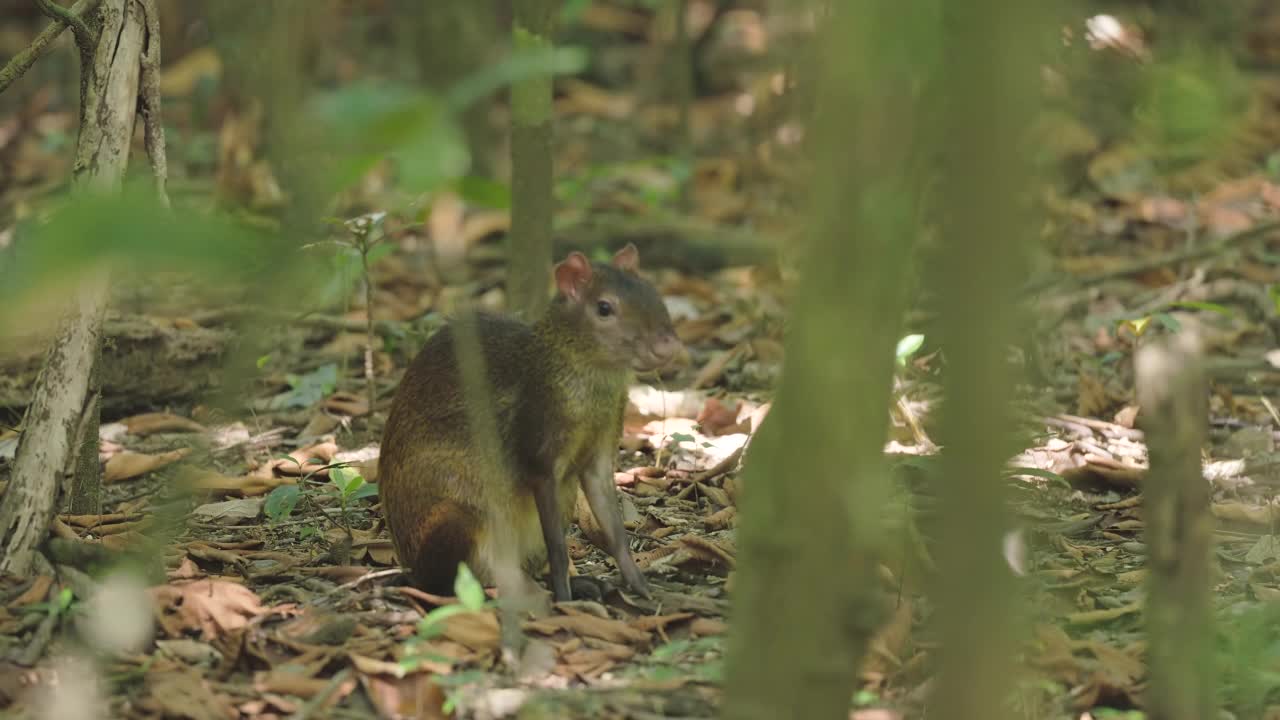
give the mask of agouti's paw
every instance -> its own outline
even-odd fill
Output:
[[[607,585],[602,581],[593,577],[581,575],[576,575],[569,578],[570,587],[573,600],[589,600],[598,602],[602,601],[607,591]]]
[[[623,578],[627,585],[632,591],[646,599],[651,599],[651,594],[649,590],[648,584],[643,574],[634,561],[620,563],[620,570]]]

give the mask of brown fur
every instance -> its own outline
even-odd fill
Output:
[[[644,581],[629,554],[613,492],[612,465],[617,446],[632,358],[674,341],[669,317],[654,288],[634,274],[634,255],[620,254],[614,265],[589,265],[577,254],[556,269],[561,292],[543,318],[535,326],[494,314],[463,315],[430,338],[408,369],[395,398],[384,433],[380,463],[380,492],[392,539],[415,584],[431,592],[450,594],[459,561],[465,561],[483,582],[493,582],[507,564],[532,572],[547,556],[544,525],[536,503],[540,495],[557,511],[550,527],[559,532],[559,554],[580,483],[610,535],[610,548],[629,583],[643,587]],[[464,396],[454,345],[464,322],[477,338],[485,367],[487,408]],[[491,412],[499,446],[486,453],[469,427],[469,410]],[[603,297],[618,307],[608,320],[594,315]]]

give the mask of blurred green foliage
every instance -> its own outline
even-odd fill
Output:
[[[1164,169],[1175,169],[1209,158],[1228,141],[1245,111],[1248,95],[1246,82],[1228,54],[1189,49],[1173,55],[1170,59],[1153,64],[1146,72],[1135,111],[1135,135],[1140,144],[1153,160]]]

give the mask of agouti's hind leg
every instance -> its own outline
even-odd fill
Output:
[[[427,504],[428,511],[405,533],[402,551],[412,556],[400,558],[401,563],[410,570],[411,579],[414,585],[430,593],[448,596],[454,595],[454,584],[460,563],[472,561],[480,528],[478,516],[468,508],[452,500],[438,500]]]

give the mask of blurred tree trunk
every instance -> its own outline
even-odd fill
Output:
[[[0,504],[0,570],[22,575],[30,571],[35,547],[43,540],[56,509],[71,490],[73,477],[79,509],[97,505],[100,482],[97,434],[101,390],[93,387],[109,287],[108,274],[96,269],[79,280],[75,300],[61,322],[27,410],[11,482]],[[125,175],[139,110],[144,114],[147,147],[163,200],[165,171],[163,134],[158,107],[159,27],[154,0],[103,0],[100,6],[100,24],[90,66],[82,68],[81,125],[73,171],[73,191],[80,193],[111,193],[119,190]]]
[[[549,301],[549,268],[552,263],[553,162],[551,144],[552,140],[553,82],[549,74],[521,79],[511,87],[511,139],[512,185],[511,228],[509,235],[507,285],[508,307],[528,318],[537,316]],[[516,0],[512,26],[514,45],[517,51],[552,47],[552,28],[559,0]]]
[[[943,314],[936,339],[946,354],[945,393],[937,435],[943,451],[938,472],[941,514],[938,541],[937,623],[941,641],[939,686],[930,706],[944,708],[947,718],[972,719],[1011,715],[1006,704],[1015,678],[1015,657],[1022,627],[1013,577],[1000,550],[1008,527],[1003,469],[1016,448],[1010,421],[1013,378],[1007,361],[1020,306],[1017,291],[1026,276],[1026,260],[1038,234],[1025,209],[1032,203],[1028,142],[1041,63],[1037,52],[1053,34],[1034,3],[988,0],[977,4],[944,4],[941,87],[946,104],[941,114],[946,137],[939,193],[939,243],[925,285],[936,293]]]
[[[436,0],[425,4],[418,0],[400,0],[401,13],[410,20],[403,25],[410,31],[406,39],[416,58],[421,77],[428,87],[442,95],[460,80],[484,67],[496,38],[496,26],[492,12],[492,3],[475,0]],[[463,122],[472,161],[472,174],[486,177],[492,173],[494,142],[494,134],[489,117],[490,106],[486,99],[474,104],[465,111]]]
[[[1140,348],[1136,359],[1137,387],[1150,453],[1150,470],[1144,489],[1145,540],[1150,551],[1146,618],[1148,645],[1148,686],[1146,711],[1152,720],[1188,720],[1215,717],[1212,666],[1213,649],[1211,571],[1213,520],[1210,510],[1211,489],[1202,474],[1201,451],[1207,439],[1208,389],[1197,339],[1186,331],[1165,345]]]
[[[901,331],[908,271],[915,239],[929,138],[916,93],[928,68],[928,53],[903,48],[930,47],[928,14],[908,13],[883,0],[841,2],[822,26],[823,63],[811,133],[814,176],[807,186],[813,202],[810,231],[788,329],[786,362],[776,402],[746,460],[740,543],[742,561],[736,579],[723,717],[737,719],[846,719],[856,672],[883,614],[876,568],[881,552],[888,479],[884,456],[895,347]]]

